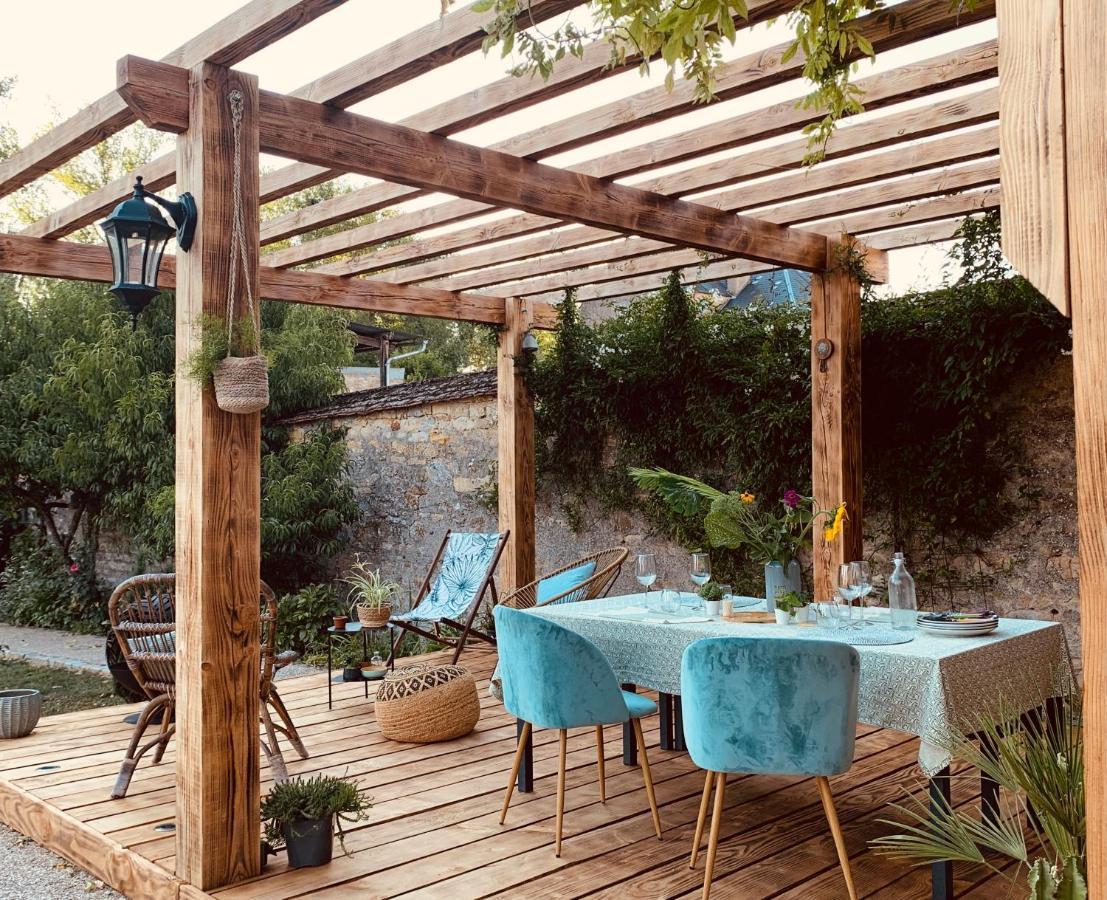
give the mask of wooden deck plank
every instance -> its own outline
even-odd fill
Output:
[[[175,838],[153,830],[156,824],[175,821],[174,743],[160,766],[140,765],[128,798],[107,799],[131,729],[121,718],[134,708],[119,706],[45,718],[32,736],[0,745],[0,819],[58,851],[131,896],[174,897],[178,900],[289,900],[293,898],[436,897],[673,897],[698,894],[703,871],[690,872],[686,861],[703,778],[686,754],[659,750],[655,722],[646,723],[653,772],[665,834],[662,843],[654,838],[639,769],[621,766],[621,728],[606,728],[607,803],[599,803],[593,732],[584,729],[569,733],[564,854],[560,861],[552,853],[557,732],[535,732],[535,791],[514,797],[505,827],[498,826],[498,812],[515,744],[515,720],[487,693],[495,652],[474,652],[464,660],[477,679],[483,716],[474,734],[446,744],[414,745],[386,741],[360,684],[336,684],[334,710],[326,709],[326,677],[317,673],[277,683],[312,755],[304,761],[288,748],[285,756],[292,774],[342,773],[363,779],[375,801],[369,821],[347,832],[348,856],[338,855],[329,866],[294,871],[279,857],[257,878],[207,894],[173,879]],[[758,776],[734,779],[728,786],[728,807],[713,896],[737,898],[779,896],[818,900],[841,897],[841,880],[816,793],[809,781]],[[917,783],[917,740],[901,733],[861,726],[854,768],[834,782],[842,823],[863,897],[923,897],[929,890],[928,873],[870,853],[867,841],[888,829],[876,820],[887,814],[886,803]],[[958,871],[958,888],[975,897],[1003,896],[1009,884],[989,870]],[[972,779],[955,785],[955,802],[970,802],[975,793]],[[262,765],[263,791],[269,783],[269,769]],[[64,766],[55,772],[38,770],[49,763]]]

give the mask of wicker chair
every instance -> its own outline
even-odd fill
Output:
[[[501,598],[500,603],[509,607],[523,609],[553,604],[597,599],[606,595],[616,580],[628,553],[626,548],[609,548],[590,554],[547,574],[513,591]],[[576,586],[539,604],[537,600],[539,583],[590,562],[595,562],[595,569],[591,576]]]
[[[108,606],[109,619],[124,659],[148,699],[136,725],[111,796],[116,799],[126,796],[132,776],[141,758],[154,748],[153,764],[158,765],[174,732],[176,627],[175,616],[175,574],[136,575],[121,583],[112,594]],[[276,598],[271,589],[261,582],[260,715],[267,737],[262,746],[278,781],[288,777],[277,741],[278,733],[285,735],[303,758],[308,755],[288,712],[273,683],[274,673],[299,657],[295,652],[275,653],[277,612]],[[143,743],[143,738],[150,724],[160,724],[158,735]],[[273,722],[269,707],[276,712],[279,724]]]

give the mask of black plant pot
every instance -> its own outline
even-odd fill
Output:
[[[288,863],[291,868],[299,868],[319,866],[330,862],[333,854],[333,834],[334,828],[333,815],[320,819],[299,819],[282,826],[282,832],[286,843]]]
[[[342,678],[344,682],[354,682],[363,680],[360,667],[344,667],[342,671]]]

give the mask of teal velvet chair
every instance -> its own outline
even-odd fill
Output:
[[[681,685],[685,739],[692,761],[707,771],[690,861],[695,868],[713,788],[715,792],[702,899],[709,898],[724,804],[727,773],[814,776],[851,900],[857,896],[827,776],[842,774],[852,765],[856,729],[859,656],[855,648],[836,642],[800,639],[720,637],[695,641],[682,656]]]
[[[561,855],[566,769],[567,728],[594,727],[597,733],[599,774],[603,801],[603,726],[631,721],[640,753],[644,782],[657,836],[660,840],[662,831],[640,718],[658,711],[655,703],[647,698],[622,690],[613,669],[597,647],[585,638],[556,623],[524,611],[498,606],[494,610],[504,704],[508,712],[524,722],[499,822],[504,824],[531,727],[559,729],[559,756],[555,840],[555,856]]]

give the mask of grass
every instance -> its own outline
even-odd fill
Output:
[[[97,707],[106,707],[123,703],[122,699],[115,695],[111,678],[93,673],[63,668],[34,665],[18,659],[2,658],[0,662],[0,690],[17,689],[37,689],[43,694],[43,715],[50,715]]]

